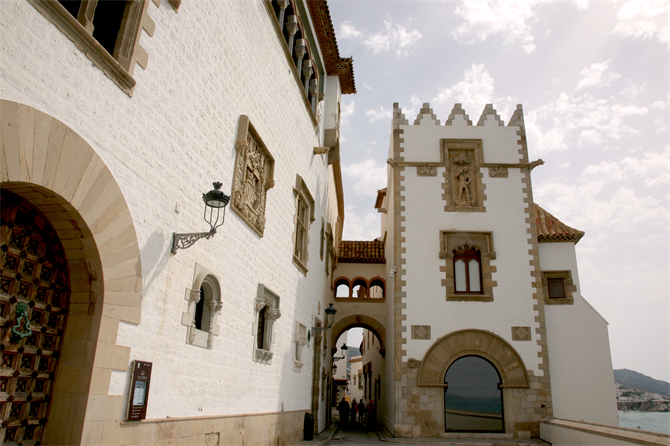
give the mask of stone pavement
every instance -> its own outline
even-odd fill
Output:
[[[340,429],[335,422],[330,427],[314,437],[314,441],[304,441],[296,444],[300,446],[363,446],[378,445],[378,446],[395,444],[402,445],[447,445],[470,446],[527,446],[550,445],[539,439],[519,440],[511,439],[485,439],[463,438],[458,439],[428,438],[393,438],[389,432],[382,428],[375,430],[369,430],[357,423],[353,425],[348,425],[346,429]]]

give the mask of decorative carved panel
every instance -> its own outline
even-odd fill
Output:
[[[411,338],[414,339],[427,340],[431,339],[431,326],[427,325],[411,325]]]
[[[443,188],[445,192],[443,196],[446,202],[445,211],[450,212],[484,212],[484,188],[480,166],[483,162],[481,140],[443,140],[444,159],[446,165],[445,174],[445,181]]]
[[[250,122],[248,116],[242,115],[240,116],[236,146],[236,157],[232,191],[232,198],[231,207],[253,230],[263,237],[265,225],[266,192],[274,186],[274,159]]]
[[[417,176],[432,177],[438,176],[437,175],[437,166],[421,165],[421,166],[417,166]]]
[[[512,339],[516,341],[530,341],[531,339],[531,328],[529,327],[512,327]]]
[[[495,166],[493,167],[489,167],[488,172],[489,170],[489,177],[494,178],[508,178],[508,168],[506,167],[499,166]]]

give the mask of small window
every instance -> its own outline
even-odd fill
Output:
[[[573,283],[570,270],[563,271],[542,271],[542,283],[544,299],[545,304],[550,305],[558,305],[573,304],[574,302],[573,292],[576,291],[576,287]]]
[[[307,335],[307,331],[306,326],[296,321],[295,336],[295,342],[294,365],[294,371],[301,371],[304,364],[303,359],[303,350],[304,346],[308,344]]]
[[[253,359],[258,362],[265,363],[270,363],[273,356],[272,348],[273,342],[273,327],[274,323],[281,315],[279,308],[279,296],[263,285],[259,283],[257,296],[255,300],[256,320],[254,331],[255,338]]]
[[[565,298],[565,293],[563,279],[555,278],[553,279],[548,279],[548,286],[549,296],[551,299],[560,298]]]
[[[188,310],[182,314],[182,325],[188,326],[187,335],[187,343],[196,346],[210,349],[213,348],[214,339],[219,333],[219,327],[217,320],[222,308],[221,293],[218,279],[211,272],[200,265],[196,263],[196,270],[194,276],[193,288],[187,290],[186,299],[188,303]]]
[[[294,219],[294,232],[293,241],[294,245],[293,262],[303,274],[307,273],[309,235],[309,228],[314,219],[314,200],[303,179],[298,174],[296,180],[296,185],[294,189],[296,212]]]
[[[455,293],[474,294],[482,294],[481,255],[477,249],[469,247],[467,244],[465,246],[454,251],[454,269]]]

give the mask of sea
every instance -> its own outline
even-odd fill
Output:
[[[620,428],[621,427],[637,429],[661,433],[670,434],[670,412],[647,412],[625,411],[618,411]]]

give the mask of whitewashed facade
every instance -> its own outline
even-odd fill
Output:
[[[0,4],[0,38],[3,42],[0,93],[2,101],[2,189],[30,202],[51,221],[64,247],[72,285],[69,314],[48,418],[21,406],[30,431],[13,418],[2,438],[28,441],[33,435],[47,444],[205,444],[291,444],[302,439],[304,414],[314,414],[316,431],[327,427],[330,379],[321,379],[324,366],[330,374],[330,343],[312,328],[326,323],[324,310],[332,300],[330,289],[334,250],[342,234],[343,210],[339,159],[339,104],[342,94],[355,92],[351,59],[339,58],[326,2],[190,2],[150,0],[127,3],[119,41],[128,47],[110,55],[98,44],[94,18],[70,15],[58,1],[19,1]],[[173,233],[207,232],[202,196],[217,180],[231,197],[224,223],[214,236],[172,253]],[[132,361],[153,363],[145,422],[126,421]],[[259,172],[249,159],[239,167],[245,178],[234,184],[239,152],[256,144],[272,168]],[[193,326],[198,298],[206,300],[205,321],[199,329]],[[268,306],[262,349],[258,341],[259,311]],[[299,232],[297,207],[301,199],[308,207]],[[285,35],[297,31],[294,48],[289,48]],[[8,303],[15,294],[8,287],[2,296]],[[205,298],[199,291],[204,279],[207,289]],[[2,270],[16,283],[15,272]]]

